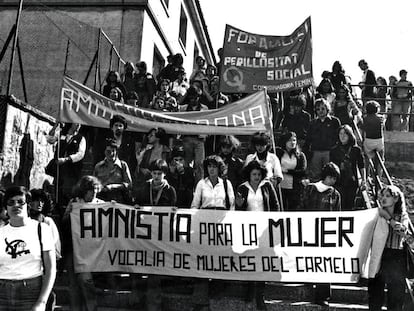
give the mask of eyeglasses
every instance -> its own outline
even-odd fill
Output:
[[[19,205],[23,205],[27,203],[27,202],[22,199],[17,199],[19,200],[8,200],[7,202],[7,206],[13,206],[17,203]]]

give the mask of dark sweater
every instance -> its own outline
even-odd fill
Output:
[[[160,198],[155,206],[175,206],[177,201],[176,197],[176,193],[174,188],[168,184],[167,184],[162,191]],[[153,202],[151,202],[150,197],[150,185],[151,181],[147,181],[143,186],[138,189],[135,201],[136,203],[143,206],[147,205],[148,206],[154,206]],[[155,198],[157,194],[153,193],[153,198]]]
[[[296,133],[298,139],[305,139],[309,128],[311,117],[309,113],[304,111],[301,112],[297,114],[285,114],[284,118],[282,122],[282,127],[288,130]]]
[[[328,151],[334,147],[337,140],[339,127],[340,127],[340,121],[335,117],[331,116],[327,116],[323,122],[318,118],[311,121],[306,141],[306,145],[309,151]]]
[[[314,184],[310,184],[304,188],[304,193],[302,202],[304,211],[341,211],[341,197],[339,192],[335,188],[331,187],[323,192],[319,192],[317,188]]]
[[[339,167],[341,171],[340,178],[338,182],[342,185],[352,183],[357,183],[357,168],[364,169],[364,160],[362,152],[360,147],[356,146],[351,146],[337,145],[330,153],[330,161],[334,162]]]

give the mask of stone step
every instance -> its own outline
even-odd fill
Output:
[[[266,300],[266,307],[268,311],[323,311],[327,310],[334,311],[364,311],[368,310],[368,305],[352,304],[330,303],[329,308],[320,306],[308,301],[294,300]],[[250,304],[245,303],[242,299],[231,298],[225,297],[227,298],[215,299],[210,299],[210,309],[216,311],[253,311],[257,310],[255,306]],[[179,295],[172,295],[163,298],[163,311],[192,311],[192,304],[188,302],[188,300]],[[121,306],[101,306],[101,302],[98,311],[106,311],[115,310],[119,311],[144,310],[144,306],[138,306],[126,308]],[[55,310],[66,311],[71,309],[66,305],[59,305]],[[386,310],[385,306],[382,310]]]
[[[294,297],[300,300],[308,300],[312,301],[314,297],[313,284],[268,283],[266,283],[265,297],[271,299],[275,299],[288,300]],[[362,286],[346,285],[337,285],[333,284],[331,287],[332,293],[331,297],[331,301],[336,302],[342,302],[346,303],[351,301],[360,304],[368,304],[368,298],[367,287]]]
[[[111,284],[115,284],[116,288],[111,288],[105,281],[104,275],[94,277],[95,282],[99,295],[104,300],[112,298],[105,298],[116,290],[127,298],[122,298],[124,303],[120,305],[127,305],[131,298],[126,297],[133,291],[135,296],[145,294],[146,286],[146,276],[136,275],[132,278],[127,274],[119,274],[113,276]],[[289,300],[293,298],[303,301],[312,301],[314,297],[313,284],[303,284],[281,283],[267,282],[265,290],[265,295],[266,299]],[[331,287],[332,291],[331,301],[341,303],[346,303],[351,301],[360,304],[367,304],[368,300],[367,288],[365,286],[333,284]],[[211,296],[218,297],[234,297],[238,298],[243,297],[246,291],[245,282],[218,281],[212,281],[217,283],[210,284]],[[191,295],[193,290],[193,281],[187,278],[165,277],[162,281],[162,290],[164,294],[176,294]],[[68,303],[68,296],[65,292],[68,290],[68,281],[64,279],[66,276],[62,278],[58,278],[55,287],[59,303]]]

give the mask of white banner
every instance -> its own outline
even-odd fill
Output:
[[[76,272],[103,272],[118,271],[149,274],[224,279],[287,282],[317,282],[353,283],[358,281],[371,243],[374,227],[378,217],[377,209],[348,212],[249,212],[182,209],[176,210],[163,207],[148,207],[138,210],[131,207],[114,203],[79,205],[74,206],[71,217]]]

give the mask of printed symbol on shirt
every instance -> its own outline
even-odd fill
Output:
[[[7,238],[5,238],[6,247],[5,252],[10,255],[12,259],[17,258],[17,256],[21,256],[23,254],[29,254],[30,252],[30,250],[26,249],[27,244],[26,243],[25,241],[21,240],[16,240],[10,242],[10,244],[7,240]]]

